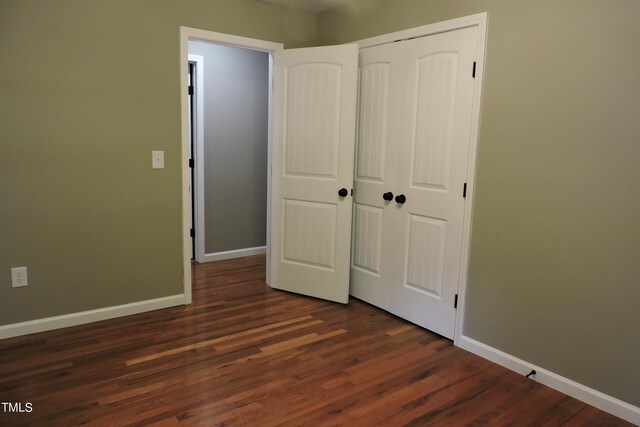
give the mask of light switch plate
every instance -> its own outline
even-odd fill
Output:
[[[164,151],[152,151],[152,168],[155,169],[163,169],[164,167]]]

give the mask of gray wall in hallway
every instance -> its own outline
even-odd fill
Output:
[[[262,246],[266,245],[266,236],[268,109],[269,53],[194,41],[189,42],[189,53],[204,56],[204,154],[205,198],[204,202],[205,224],[205,253],[213,253]]]

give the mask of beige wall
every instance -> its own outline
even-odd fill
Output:
[[[182,293],[181,186],[180,161],[181,140],[179,70],[179,25],[188,26],[284,43],[288,47],[312,45],[317,41],[316,15],[247,0],[0,0],[0,325]],[[28,266],[29,287],[11,289],[10,267]],[[165,170],[151,170],[151,150],[165,150]]]
[[[321,44],[341,43],[485,11],[489,13],[488,42],[477,165],[477,184],[473,221],[465,335],[640,407],[640,383],[638,326],[640,322],[640,166],[640,58],[638,54],[640,3],[634,0],[601,1],[445,0],[356,0],[350,4],[325,13],[318,18]]]

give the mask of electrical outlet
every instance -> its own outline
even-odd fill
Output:
[[[16,288],[17,287],[24,287],[28,285],[27,274],[27,267],[18,267],[14,268],[11,268],[12,282],[12,287]]]

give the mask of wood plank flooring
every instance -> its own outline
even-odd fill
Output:
[[[273,290],[264,284],[265,256],[259,256],[194,266],[194,304],[170,309],[0,341],[0,402],[31,402],[33,409],[29,414],[0,412],[0,425],[69,426],[74,425],[237,426],[330,426],[394,426],[531,425],[542,426],[621,426],[630,424],[453,346],[451,342],[355,299],[346,306]]]

